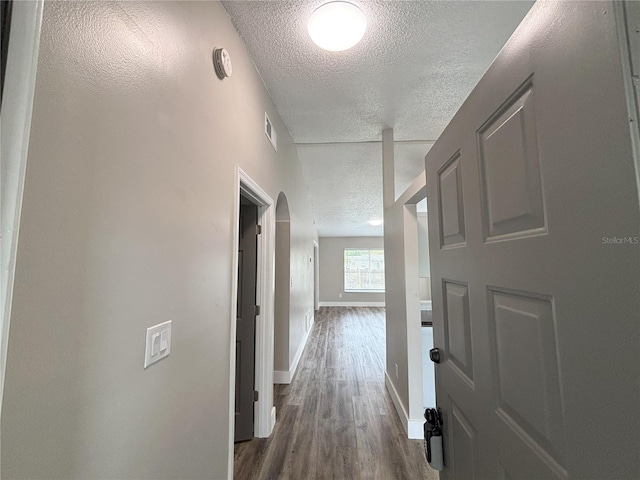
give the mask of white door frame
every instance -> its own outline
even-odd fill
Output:
[[[2,126],[0,148],[2,152],[1,173],[1,232],[0,236],[1,266],[0,329],[1,333],[0,356],[0,411],[1,411],[11,310],[20,219],[31,123],[40,40],[43,6],[43,0],[35,1],[13,1],[12,14],[2,109],[0,120]]]
[[[396,201],[396,205],[402,205],[403,225],[404,261],[405,307],[407,328],[407,367],[408,403],[405,410],[401,407],[395,406],[404,424],[408,439],[424,439],[423,393],[422,347],[421,316],[419,301],[418,246],[418,226],[416,212],[416,204],[426,197],[426,176],[423,170],[412,182]]]
[[[229,446],[228,471],[232,475],[234,456],[235,381],[236,356],[235,354],[236,332],[238,264],[238,249],[240,198],[241,194],[258,205],[258,221],[262,228],[262,233],[258,236],[256,289],[256,302],[261,308],[261,312],[256,323],[255,388],[259,393],[259,398],[254,407],[254,437],[265,438],[270,435],[275,424],[275,407],[273,403],[274,315],[275,265],[275,203],[271,197],[239,167],[236,167],[233,214],[231,290],[230,347],[229,422]]]

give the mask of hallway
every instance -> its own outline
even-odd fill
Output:
[[[384,480],[407,479],[438,479],[437,473],[430,469],[425,460],[422,441],[407,438],[384,384],[385,342],[385,320],[383,308],[358,308],[333,307],[320,309],[293,382],[289,385],[277,385],[275,391],[278,422],[270,439],[255,439],[235,446],[234,478],[238,480],[253,479],[375,479]]]

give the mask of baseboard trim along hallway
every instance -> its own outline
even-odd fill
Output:
[[[319,307],[385,307],[385,302],[359,302],[346,301],[342,302],[319,302]]]
[[[385,374],[385,385],[390,395],[396,410],[400,418],[402,424],[409,439],[424,439],[424,433],[423,426],[425,422],[425,418],[419,419],[410,419],[391,380],[386,371]]]
[[[284,371],[274,370],[274,384],[290,384],[294,377],[304,350],[308,341],[311,332],[313,328],[314,322],[314,318],[313,315],[310,319],[310,323],[308,331],[306,332],[294,357],[294,359],[290,368],[288,371]]]

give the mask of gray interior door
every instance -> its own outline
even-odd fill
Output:
[[[435,346],[440,349],[441,361],[436,367],[437,402],[444,416],[445,468],[442,479],[639,479],[640,473],[640,217],[638,195],[613,5],[606,2],[554,2],[537,3],[426,157]]]
[[[235,403],[235,431],[234,440],[237,442],[252,439],[254,432],[254,396],[255,374],[255,317],[256,295],[257,241],[257,207],[241,196],[239,227],[238,278],[236,347],[236,380]]]

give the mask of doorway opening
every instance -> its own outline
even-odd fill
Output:
[[[429,236],[427,199],[424,198],[416,204],[417,235],[418,241],[418,281],[421,327],[422,393],[423,409],[436,407],[435,388],[435,371],[434,366],[429,357],[429,351],[433,346],[432,296],[431,291],[431,280],[429,246]]]
[[[256,300],[257,259],[257,238],[259,234],[258,213],[258,206],[245,196],[240,195],[240,202],[238,248],[238,261],[236,315],[236,331],[235,400],[234,443],[252,439],[254,434],[254,416],[255,386],[255,336],[256,318],[259,313],[259,307]]]
[[[397,408],[406,427],[408,437],[414,439],[424,438],[424,406],[432,406],[435,401],[435,386],[433,378],[433,366],[430,362],[426,363],[423,355],[425,347],[429,345],[429,334],[434,334],[430,318],[431,310],[430,265],[427,233],[426,190],[426,179],[424,172],[417,176],[408,188],[397,199],[394,208],[401,209],[401,223],[398,227],[401,231],[402,244],[401,254],[395,258],[396,275],[398,279],[403,281],[402,310],[398,309],[406,318],[406,337],[407,403]]]
[[[424,434],[422,426],[423,420],[425,383],[424,385],[423,338],[424,330],[422,324],[423,318],[422,303],[418,300],[425,295],[421,291],[420,270],[420,234],[421,227],[418,222],[422,219],[418,216],[417,206],[427,197],[424,173],[417,177],[421,180],[412,184],[413,188],[408,189],[398,200],[403,204],[404,216],[403,228],[404,244],[405,300],[407,320],[407,331],[408,409],[409,417],[407,425],[407,433],[410,438],[422,438]]]
[[[241,203],[253,205],[256,209],[256,216],[259,233],[256,237],[255,276],[255,301],[256,313],[254,350],[255,354],[253,381],[255,396],[253,403],[253,437],[265,438],[270,435],[275,424],[276,414],[273,399],[274,316],[274,256],[275,234],[275,207],[273,199],[238,166],[236,170],[234,213],[234,234],[232,238],[232,255],[231,276],[232,282],[230,330],[229,415],[228,443],[229,447],[228,466],[229,471],[233,472],[236,408],[237,323],[238,307],[243,293],[238,288],[240,258],[239,251]]]

